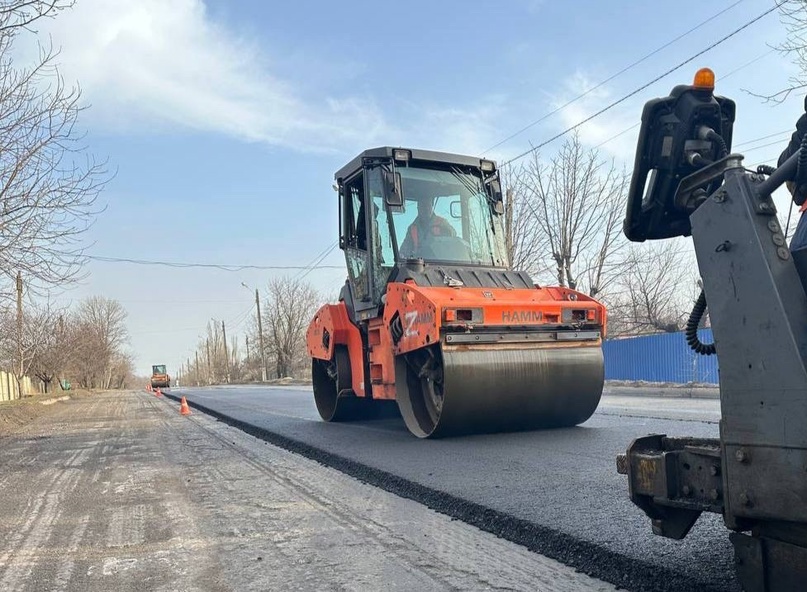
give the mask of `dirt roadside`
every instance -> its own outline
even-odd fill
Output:
[[[81,398],[91,396],[91,392],[82,390],[64,391],[60,390],[49,394],[40,394],[11,401],[0,402],[0,438],[20,431],[30,422],[39,417],[52,413],[54,409],[53,405],[71,398]]]
[[[610,590],[614,588],[508,542],[288,452],[276,448],[202,414],[181,417],[175,403],[143,393],[103,393],[60,402],[15,433],[2,438],[0,462],[0,589],[5,590],[432,590]]]

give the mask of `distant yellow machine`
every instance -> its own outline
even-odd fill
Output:
[[[166,365],[153,365],[152,368],[151,384],[152,388],[170,388],[170,378],[166,371]]]

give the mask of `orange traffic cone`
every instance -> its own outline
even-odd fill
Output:
[[[182,396],[181,399],[180,409],[180,413],[183,415],[190,415],[191,413],[187,402],[185,396]]]
[[[158,387],[157,387],[155,392],[155,396],[158,397],[162,397],[162,393],[160,388]]]

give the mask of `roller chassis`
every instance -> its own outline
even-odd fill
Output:
[[[308,340],[317,406],[326,422],[368,417],[368,407],[379,401],[395,401],[410,431],[418,437],[441,437],[472,433],[506,431],[576,425],[588,419],[598,406],[604,380],[601,342],[605,311],[600,304],[585,295],[568,289],[521,286],[513,291],[494,287],[505,272],[490,269],[491,286],[458,287],[418,286],[403,265],[399,276],[406,279],[389,283],[384,306],[378,315],[366,321],[352,318],[352,299],[349,283],[343,290],[339,303],[322,306],[309,327]],[[444,321],[446,303],[466,302],[476,297],[489,303],[501,318],[511,321],[517,320],[512,311],[521,310],[520,324]],[[590,314],[597,321],[550,322],[555,318],[578,318]],[[445,401],[449,400],[449,412],[444,413]]]

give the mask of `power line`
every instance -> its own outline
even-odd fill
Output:
[[[779,137],[781,140],[781,136],[792,133],[789,130],[785,130],[750,140],[745,141],[734,146],[732,148],[736,148],[757,142],[775,137]]]
[[[720,76],[720,80],[722,81],[728,78],[747,67],[757,62],[776,50],[769,50],[724,75]],[[598,149],[604,145],[618,138],[639,126],[642,122],[637,122],[605,140],[594,147]],[[768,137],[774,137],[772,135]]]
[[[742,151],[744,154],[749,153],[754,151],[772,146],[784,146],[782,140],[778,140],[776,141],[752,147]]]
[[[300,275],[298,279],[302,280],[326,258],[338,245],[338,243],[334,243],[320,258],[320,259],[306,271]],[[342,265],[337,268],[342,269]]]
[[[742,2],[744,0],[738,0],[726,8],[661,46],[625,67],[616,73],[580,94],[517,131],[484,151],[486,153],[496,148],[512,139],[541,122],[603,86],[609,82],[655,55],[713,20],[727,12]]]
[[[637,122],[629,127],[624,129],[618,133],[595,146],[595,149],[598,149],[604,145],[614,140],[641,125],[641,122]]]
[[[338,245],[338,241],[336,241],[315,256],[307,266],[295,275],[294,279],[303,279],[313,269],[325,259]]]
[[[721,80],[728,78],[736,73],[766,57],[772,53],[776,51],[776,49],[771,49],[762,54],[729,72],[721,77]]]
[[[503,163],[500,168],[516,162],[522,158],[585,124],[639,93],[704,54],[718,46],[779,8],[786,0],[780,0],[771,8],[765,11],[710,45],[643,85],[572,126]]]
[[[330,265],[304,266],[276,266],[241,264],[218,264],[202,263],[176,262],[157,260],[147,260],[113,257],[86,255],[88,259],[101,262],[116,263],[126,263],[142,265],[161,266],[176,268],[200,268],[217,269],[232,272],[242,271],[247,269],[258,270],[301,270],[322,269],[342,269],[343,266]]]
[[[255,307],[255,303],[251,303],[250,307],[245,311],[237,315],[231,320],[226,322],[226,325],[230,327],[232,331],[237,330],[251,314]]]
[[[132,300],[127,299],[117,301],[123,304],[129,304],[133,303],[142,304],[231,304],[242,303],[244,299],[236,300],[189,300],[183,299],[167,300],[163,299],[157,300]]]

